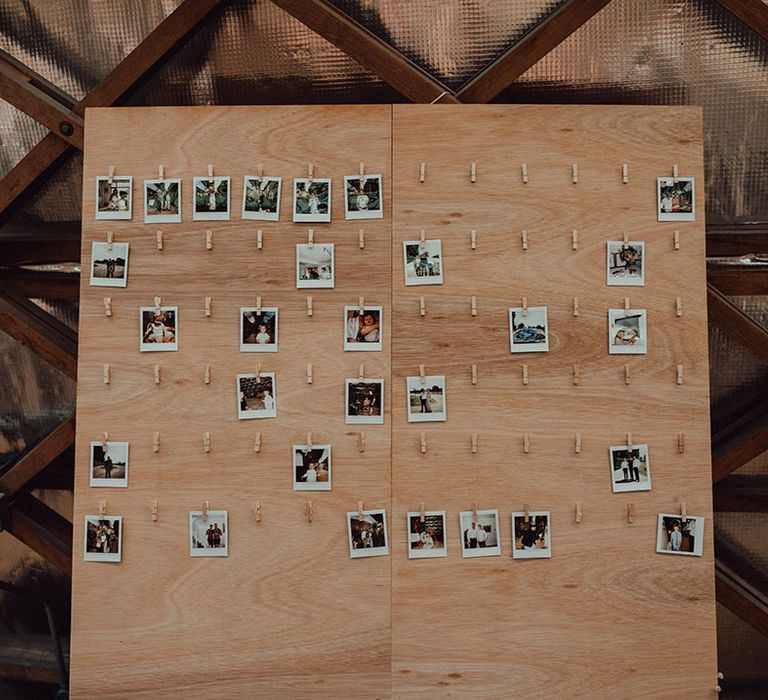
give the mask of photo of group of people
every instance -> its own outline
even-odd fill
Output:
[[[94,442],[90,442],[90,487],[128,487],[128,456],[129,444],[125,442]]]
[[[403,246],[405,281],[406,286],[443,284],[442,246],[440,239],[426,240],[404,241]]]
[[[256,374],[237,374],[236,378],[238,394],[238,419],[253,419],[274,418],[277,414],[276,406],[275,373],[269,372]]]
[[[514,558],[551,558],[550,519],[550,512],[531,512],[511,512],[512,529],[514,541],[512,554]]]
[[[92,244],[90,286],[115,287],[126,287],[127,283],[128,265],[129,243],[111,243],[94,241]]]
[[[425,511],[424,513],[416,512],[407,512],[408,536],[408,556],[413,559],[443,557],[447,556],[446,531],[446,511]]]
[[[381,179],[381,175],[365,175],[362,181],[359,176],[344,176],[345,198],[345,218],[349,220],[360,219],[374,219],[383,217],[383,209]]]
[[[694,178],[657,178],[657,193],[658,221],[695,221],[695,195]]]
[[[350,558],[356,558],[389,555],[386,524],[386,510],[365,510],[361,512],[355,511],[347,512],[347,524]]]
[[[365,379],[346,379],[346,402],[345,423],[350,424],[384,424],[384,379]]]
[[[645,281],[645,243],[637,241],[607,241],[607,285],[612,286],[643,286]]]
[[[195,557],[228,557],[228,512],[219,510],[206,512],[200,511],[189,511],[189,534],[190,556]]]
[[[240,352],[278,352],[278,307],[264,307],[260,309],[253,307],[242,307],[240,311]]]
[[[282,179],[278,177],[245,176],[243,186],[243,195],[242,218],[253,220],[278,221],[279,217]]]
[[[515,307],[509,308],[510,339],[510,349],[512,353],[531,352],[547,352],[549,348],[549,337],[547,321],[547,307],[542,305],[537,307]]]
[[[380,351],[382,347],[382,331],[381,327],[382,307],[378,306],[344,306],[345,322],[344,351]]]
[[[426,375],[422,376],[410,376],[406,378],[408,418],[408,422],[420,422],[445,421],[447,417],[446,394],[446,381],[444,375]]]
[[[195,177],[194,182],[194,197],[193,220],[230,220],[230,177]]]
[[[130,220],[132,216],[132,176],[110,177],[96,176],[96,201],[95,218],[101,220]]]
[[[292,451],[293,455],[293,489],[309,491],[329,491],[332,487],[331,476],[332,472],[331,451],[331,445],[308,445],[293,445]]]
[[[331,221],[331,178],[313,179],[298,178],[293,180],[294,185],[293,200],[293,222],[311,222],[318,223]]]
[[[165,351],[178,351],[178,307],[164,306],[159,308],[151,307],[140,307],[140,350],[148,352]]]
[[[609,354],[647,354],[647,311],[643,309],[608,309],[609,338]]]
[[[320,244],[307,243],[307,244],[296,244],[296,288],[334,288],[334,243]]]
[[[144,223],[181,223],[181,180],[177,179],[144,180]]]
[[[499,524],[498,510],[479,510],[477,511],[462,511],[459,516],[462,548],[462,556],[468,558],[500,555]]]
[[[649,451],[648,444],[610,447],[610,456],[613,492],[620,492],[650,490],[651,486]]]
[[[84,561],[111,562],[120,562],[122,553],[122,516],[107,516],[85,515],[84,520]]]
[[[701,556],[703,547],[703,538],[704,518],[699,516],[691,517],[684,517],[680,515],[660,513],[658,519],[657,552],[665,554],[673,554],[689,556]]]

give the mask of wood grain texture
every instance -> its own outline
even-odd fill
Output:
[[[393,306],[397,323],[393,346],[393,447],[392,578],[393,697],[625,698],[712,698],[716,672],[703,206],[699,201],[697,222],[657,223],[655,204],[656,177],[670,173],[673,163],[703,183],[701,111],[693,108],[505,106],[420,107],[396,105],[393,120]],[[682,499],[690,513],[707,517],[702,559],[658,555],[655,551],[657,513],[678,511]],[[448,510],[448,558],[414,562],[407,560],[405,514],[423,502],[427,508]],[[404,376],[417,374],[421,362],[429,373],[447,375],[448,418],[445,423],[406,424]],[[509,513],[526,502],[532,510],[551,510],[553,559],[512,561]],[[652,491],[612,494],[607,447],[624,444],[626,432],[650,446]],[[515,355],[509,353],[507,307],[520,305],[523,295],[533,305],[549,306],[550,353]],[[457,512],[472,507],[499,508],[502,557],[462,560]],[[648,308],[649,350],[646,356],[609,356],[607,350],[607,308],[620,308],[628,295],[634,308]],[[421,227],[429,238],[442,238],[445,284],[433,287],[403,287],[402,240],[416,238]],[[647,284],[641,288],[606,286],[606,240],[620,240],[625,229],[632,240],[646,241]],[[419,431],[427,433],[429,452],[419,454]],[[691,653],[669,654],[668,637]],[[477,295],[478,317],[470,317],[469,295]],[[628,501],[636,503],[634,524],[625,519]],[[684,364],[684,384],[675,384],[675,366]],[[427,316],[418,317],[418,296],[425,295]],[[427,162],[427,182],[418,182],[418,165]],[[675,296],[683,297],[683,317],[675,317]],[[470,433],[478,432],[478,454],[470,452]],[[582,503],[583,522],[574,524],[575,502]],[[470,162],[477,162],[477,183],[469,184]],[[681,251],[673,249],[673,230],[681,230]],[[580,297],[580,317],[572,316],[572,296]],[[685,453],[677,453],[677,433],[685,433]],[[582,452],[575,455],[574,433],[582,432]],[[529,384],[522,386],[521,364],[529,364]],[[571,183],[571,163],[578,162],[579,184]],[[529,185],[522,185],[521,162],[528,163]],[[621,184],[623,162],[629,163],[630,182]],[[572,365],[580,366],[580,385],[572,384]],[[571,229],[578,229],[578,250],[571,250]],[[477,363],[478,385],[471,386],[471,363]],[[470,229],[477,229],[477,250],[470,249]],[[631,384],[624,384],[623,364],[631,366]],[[521,230],[528,230],[529,249],[522,251]],[[530,453],[523,454],[523,433],[529,433]]]

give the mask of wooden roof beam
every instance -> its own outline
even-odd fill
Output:
[[[721,5],[749,28],[764,39],[768,40],[768,5],[764,4],[761,0],[718,0],[719,4]]]
[[[764,596],[721,562],[716,560],[715,577],[715,592],[717,602],[723,605],[749,625],[764,635],[768,636],[768,601]]]
[[[768,449],[768,405],[764,403],[740,416],[729,425],[713,434],[712,439],[712,477],[713,483],[717,483],[733,472]]]
[[[736,342],[763,362],[768,364],[768,331],[739,308],[716,288],[711,284],[707,284],[707,293],[709,321],[729,335]]]
[[[707,263],[707,280],[722,293],[729,296],[739,296],[768,295],[768,264],[746,264],[744,265]]]
[[[713,489],[713,511],[718,512],[737,512],[768,513],[768,475],[733,474],[723,478]]]

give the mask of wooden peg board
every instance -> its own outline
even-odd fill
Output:
[[[84,272],[81,296],[74,551],[82,552],[82,519],[107,497],[109,513],[124,516],[123,563],[73,562],[72,698],[274,697],[574,697],[692,697],[712,697],[716,671],[704,250],[701,112],[690,107],[388,106],[129,108],[87,110],[83,219],[83,270],[89,269],[93,240],[131,242],[128,288],[91,288]],[[309,161],[318,177],[333,177],[333,223],[312,225],[316,241],[336,244],[336,289],[295,289],[295,244],[306,242],[308,225],[290,222],[292,177],[306,177]],[[656,555],[656,514],[674,511],[679,501],[706,520],[703,558]],[[652,492],[612,494],[607,446],[621,445],[627,432],[650,445]],[[525,504],[552,513],[552,560],[511,560],[509,512]],[[407,424],[404,380],[420,366],[447,377],[448,422]],[[473,503],[500,511],[502,557],[462,560],[457,517]],[[367,509],[387,508],[390,556],[349,560],[345,516],[361,500]],[[88,443],[104,434],[130,442],[129,488],[97,490],[88,487]],[[509,353],[507,310],[523,298],[549,308],[550,353],[515,355]],[[315,444],[333,444],[333,491],[293,492],[290,448],[310,431]],[[648,356],[607,355],[607,308],[622,308],[624,295],[649,312]],[[671,174],[672,163],[696,178],[698,222],[657,223],[655,213],[655,177]],[[193,559],[188,556],[188,513],[204,503],[229,512],[230,557]],[[178,353],[138,353],[138,307],[152,305],[154,296],[180,308]],[[405,513],[424,508],[447,511],[448,558],[409,562]],[[367,377],[385,378],[385,425],[344,425],[344,379],[357,377],[361,361]],[[256,370],[277,372],[278,418],[238,422],[234,374]],[[384,180],[384,220],[343,221],[343,176],[358,174],[359,162]],[[342,352],[343,305],[383,305],[384,350],[362,354]],[[420,237],[443,240],[444,285],[404,287],[401,241]],[[239,353],[239,309],[256,303],[281,309],[278,354]],[[646,241],[646,287],[605,286],[605,241],[622,239]],[[231,221],[192,222],[192,183],[209,165],[232,181]],[[182,178],[182,224],[143,224],[142,180],[155,178],[161,163],[168,178]],[[112,166],[134,178],[133,221],[94,220],[94,180]],[[243,175],[258,173],[283,177],[280,223],[240,220]],[[113,316],[104,317],[103,295],[111,295]],[[627,501],[636,503],[635,522],[627,524]],[[675,384],[678,363],[685,365],[684,384]],[[213,250],[205,250],[206,230],[214,231]],[[529,365],[529,385],[521,383],[521,364]],[[582,433],[581,455],[574,452],[574,433]],[[210,432],[211,452],[201,450],[204,432]],[[522,162],[528,163],[529,184],[521,184]],[[629,184],[622,185],[622,163],[629,163]],[[582,523],[574,524],[575,502],[582,505]],[[314,317],[306,315],[306,296],[313,296]],[[681,231],[681,250],[672,249],[675,229]],[[675,317],[675,297],[682,298],[683,317]],[[529,249],[522,252],[521,230],[528,230]],[[365,431],[365,453],[358,452],[359,430]],[[305,517],[306,501],[313,502],[313,523]],[[685,453],[678,453],[678,433],[685,433]],[[157,251],[156,229],[163,230],[163,251]],[[261,453],[254,453],[255,432],[261,431]],[[162,369],[160,386],[152,378],[156,362]],[[470,183],[470,163],[477,163],[477,182]],[[573,162],[578,162],[579,184],[571,181]],[[470,297],[477,296],[477,317],[471,317]],[[574,295],[579,297],[580,316],[572,317]],[[530,453],[523,454],[523,433],[529,433]],[[631,365],[631,384],[624,383],[624,364]],[[578,229],[578,249],[572,250],[571,230]]]

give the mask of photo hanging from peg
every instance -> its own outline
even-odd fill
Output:
[[[212,300],[210,296],[206,296],[205,298],[204,307],[204,313],[206,317],[210,317],[211,315],[211,302]]]
[[[262,250],[263,248],[263,232],[261,229],[257,229],[257,250]]]
[[[576,502],[575,507],[575,521],[577,524],[582,522],[582,509],[581,502]]]
[[[365,452],[366,438],[365,432],[360,431],[358,438],[358,451],[361,453]]]
[[[104,384],[110,384],[111,376],[111,370],[109,364],[103,364],[103,380]]]
[[[211,230],[207,230],[206,233],[206,242],[205,244],[206,250],[210,250],[209,251],[213,249],[213,231]]]
[[[624,163],[622,167],[622,183],[624,184],[628,184],[629,179],[628,170],[628,164]]]
[[[477,248],[477,236],[476,229],[471,229],[470,234],[470,246],[471,250],[476,250]]]
[[[527,230],[523,230],[521,234],[522,249],[523,251],[527,251],[529,246],[528,236],[528,232]]]
[[[572,231],[572,250],[577,250],[578,248],[578,230],[574,229]]]
[[[419,171],[419,180],[420,184],[425,182],[426,170],[426,166],[425,162],[421,162],[420,164]]]
[[[307,501],[305,507],[305,511],[307,522],[312,523],[314,516],[314,509],[312,501]]]
[[[477,166],[476,162],[473,161],[471,164],[470,171],[470,181],[471,183],[475,183],[477,179]]]
[[[111,301],[112,303],[111,297],[104,297],[103,300],[104,308],[104,312],[106,317],[112,317],[112,308]]]
[[[156,233],[156,247],[158,251],[162,251],[164,247],[163,234],[161,230],[157,230]]]
[[[527,163],[522,163],[521,167],[522,179],[523,184],[528,184],[529,180]]]
[[[363,229],[360,229],[358,235],[358,241],[359,249],[362,249],[361,250],[365,248],[365,234]]]
[[[150,509],[151,513],[151,518],[153,522],[158,521],[158,513],[159,505],[157,500],[152,500]]]
[[[576,163],[572,163],[572,180],[573,184],[577,184],[578,182],[578,164]]]
[[[424,455],[427,451],[427,442],[426,433],[421,431],[420,436],[420,452]]]

